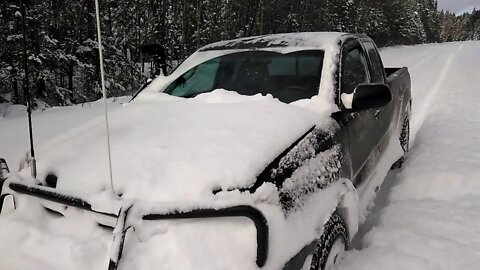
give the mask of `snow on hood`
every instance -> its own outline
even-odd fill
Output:
[[[259,96],[247,97],[223,90],[218,90],[191,99],[175,98],[161,94],[157,94],[162,101],[140,101],[125,106],[110,115],[110,124],[114,186],[116,193],[121,193],[126,198],[134,198],[151,201],[203,200],[213,196],[212,191],[219,188],[244,187],[253,184],[260,172],[276,157],[314,125],[323,125],[329,118],[312,111],[282,103],[270,96]],[[82,126],[63,134],[38,150],[38,179],[43,180],[49,172],[54,172],[58,177],[58,190],[81,196],[93,195],[109,188],[109,183],[106,140],[103,118],[99,118],[86,125]]]

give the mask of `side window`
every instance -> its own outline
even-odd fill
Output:
[[[360,47],[350,50],[345,58],[343,65],[342,71],[341,86],[342,93],[351,94],[359,84],[366,83],[370,82],[369,72],[368,71],[366,59]]]
[[[371,75],[372,79],[372,82],[379,83],[384,83],[383,72],[383,67],[377,50],[372,42],[366,42],[365,41],[364,46],[371,61],[371,68],[374,70],[370,70]]]

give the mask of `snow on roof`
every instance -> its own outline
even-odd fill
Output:
[[[319,47],[323,48],[334,44],[343,36],[347,33],[335,32],[302,32],[300,33],[289,33],[266,35],[242,38],[231,40],[217,42],[206,46],[200,49],[199,51],[221,50],[232,49],[246,49],[261,48],[284,47]]]

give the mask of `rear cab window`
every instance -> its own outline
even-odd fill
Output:
[[[371,78],[373,83],[384,83],[384,76],[383,65],[380,59],[380,57],[376,48],[373,42],[369,41],[365,41],[364,40],[363,45],[367,53],[370,60],[370,70]]]

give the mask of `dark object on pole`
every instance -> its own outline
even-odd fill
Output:
[[[32,171],[32,177],[36,177],[36,164],[34,148],[33,136],[33,132],[31,112],[31,99],[29,89],[29,82],[28,63],[27,52],[26,45],[27,47],[26,38],[26,16],[25,11],[24,0],[21,0],[21,19],[23,42],[23,60],[25,76],[24,87],[24,94],[26,102],[27,108],[28,122],[29,128],[30,150],[31,165]]]
[[[157,43],[153,43],[149,44],[144,44],[140,46],[140,50],[143,56],[149,56],[150,60],[154,63],[154,70],[153,75],[159,75],[161,69],[163,75],[167,75],[167,70],[166,51],[163,46]]]

